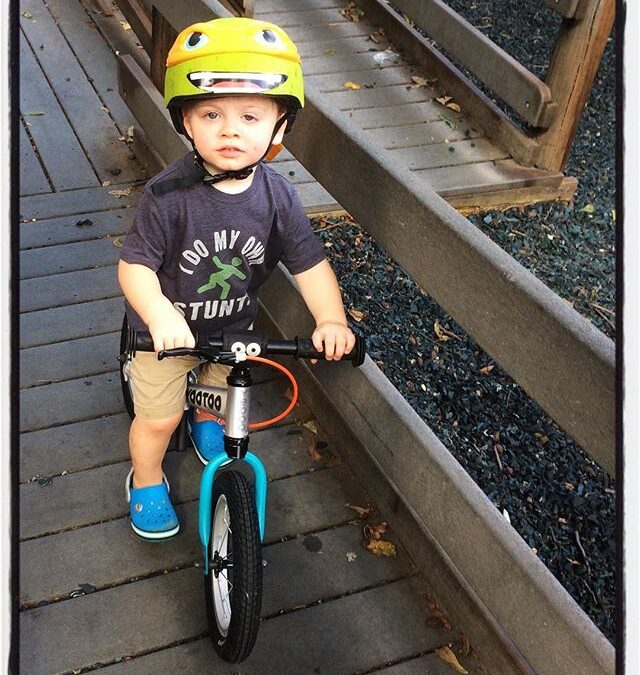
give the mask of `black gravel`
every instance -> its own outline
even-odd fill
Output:
[[[608,638],[615,641],[615,484],[484,351],[351,219],[330,218],[313,222],[325,244],[352,315],[354,329],[367,337],[371,356],[499,510],[508,512],[510,523]],[[572,205],[550,203],[477,215],[469,220],[609,336],[615,338],[615,45],[609,41],[565,171],[580,181]],[[537,3],[515,3],[505,0],[467,2],[452,0],[448,3],[540,76],[545,72],[559,21]]]

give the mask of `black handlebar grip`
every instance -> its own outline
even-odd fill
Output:
[[[325,358],[324,352],[318,352],[310,339],[296,337],[297,346],[295,358],[316,359],[321,360]],[[359,336],[355,336],[356,340],[354,347],[350,352],[342,357],[345,360],[349,360],[355,368],[363,364],[366,353],[366,344],[364,339]]]

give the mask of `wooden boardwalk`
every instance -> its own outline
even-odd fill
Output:
[[[392,532],[386,536],[398,546],[396,558],[377,558],[362,547],[362,522],[347,504],[366,506],[374,502],[340,459],[340,448],[316,446],[325,435],[302,425],[312,417],[303,402],[282,425],[253,435],[253,450],[262,456],[270,479],[266,529],[263,619],[255,651],[241,667],[220,663],[209,643],[204,612],[196,513],[200,464],[192,453],[168,452],[165,466],[184,531],[176,540],[155,546],[138,541],[130,531],[123,482],[129,468],[127,444],[128,421],[120,396],[116,357],[123,306],[115,272],[119,240],[130,226],[145,171],[136,161],[126,140],[133,118],[117,94],[115,56],[79,0],[24,0],[21,6],[20,344],[21,410],[20,477],[20,671],[23,675],[77,673],[100,669],[115,673],[348,673],[382,671],[390,675],[453,672],[433,651],[460,638],[454,629],[448,630],[429,610],[423,582]],[[257,412],[266,414],[284,400],[284,384],[267,378],[258,386]],[[460,658],[469,671],[475,672],[473,658]],[[367,522],[378,524],[381,517],[373,511]]]

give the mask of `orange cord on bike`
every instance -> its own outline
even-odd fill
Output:
[[[298,385],[296,380],[292,373],[281,364],[277,362],[261,357],[248,356],[247,360],[259,362],[277,369],[284,373],[288,377],[293,389],[291,400],[286,409],[278,415],[270,419],[249,424],[249,429],[253,430],[262,428],[274,424],[284,418],[292,411],[298,400]],[[206,419],[210,419],[219,423],[224,424],[224,419],[206,411],[197,408],[199,415]]]

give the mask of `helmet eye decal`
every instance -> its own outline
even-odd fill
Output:
[[[260,73],[220,72],[196,72],[187,74],[189,81],[203,92],[212,93],[256,93],[267,92],[280,86],[287,80],[287,76],[282,74]]]
[[[189,34],[184,44],[185,49],[190,50],[194,50],[199,48],[203,46],[209,42],[208,37],[204,34],[200,32],[196,31]]]
[[[283,48],[285,47],[284,43],[280,37],[272,30],[268,29],[263,29],[256,33],[255,38],[258,43],[264,46],[272,47],[277,48]]]

